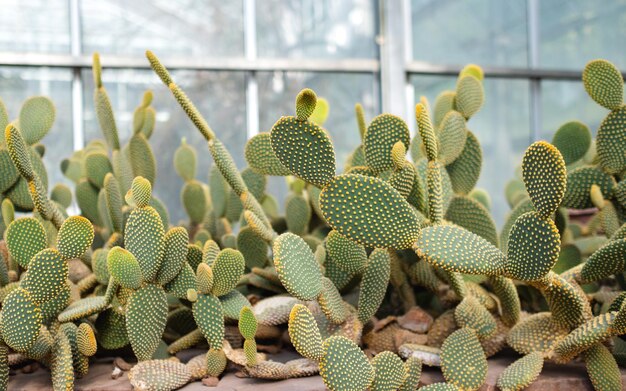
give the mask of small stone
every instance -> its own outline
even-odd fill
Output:
[[[114,368],[111,374],[111,378],[113,379],[117,379],[123,375],[125,373],[118,367],[114,367]]]
[[[202,383],[204,386],[211,387],[217,387],[219,383],[219,378],[217,377],[207,377],[202,379]]]
[[[396,319],[400,326],[404,329],[412,331],[416,333],[423,334],[427,333],[434,321],[431,315],[419,307],[416,306],[412,308],[402,316]]]
[[[114,366],[122,370],[123,371],[129,371],[132,367],[132,365],[126,362],[123,358],[119,357],[116,357],[113,362]]]
[[[35,372],[39,367],[40,366],[36,363],[32,363],[21,368],[21,372],[25,374],[29,374]]]

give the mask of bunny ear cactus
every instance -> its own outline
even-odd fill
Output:
[[[344,337],[340,336],[334,336],[325,340],[322,345],[322,358],[320,361],[320,374],[327,388],[332,391],[364,390],[371,386],[374,379],[374,370],[365,355],[355,343]]]
[[[120,146],[119,137],[111,103],[107,92],[102,83],[102,72],[99,54],[94,52],[93,59],[93,72],[95,88],[94,95],[94,105],[96,112],[96,116],[105,139],[110,148],[114,150],[119,150]]]
[[[390,153],[397,142],[402,142],[406,151],[410,143],[410,137],[407,124],[399,117],[389,114],[381,114],[373,119],[368,126],[363,142],[364,149],[367,165],[376,172],[382,172],[393,168],[393,161]]]

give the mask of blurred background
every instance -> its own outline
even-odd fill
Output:
[[[183,136],[199,150],[199,177],[205,182],[211,162],[204,141],[152,71],[144,57],[145,49],[153,50],[172,71],[174,79],[187,92],[234,155],[239,168],[245,167],[243,152],[246,139],[269,128],[282,114],[293,114],[295,94],[308,86],[330,102],[330,115],[325,125],[334,140],[339,166],[359,143],[353,104],[363,103],[368,121],[380,112],[390,112],[404,117],[414,133],[413,106],[422,94],[432,102],[443,89],[454,89],[457,73],[466,63],[477,63],[485,69],[486,102],[482,110],[467,124],[482,143],[484,159],[479,185],[492,195],[494,218],[500,227],[509,208],[503,196],[506,181],[512,177],[526,147],[536,139],[551,139],[553,132],[564,122],[578,118],[595,131],[605,112],[587,97],[579,77],[586,62],[602,56],[626,71],[626,0],[143,0],[0,0],[0,94],[12,118],[17,116],[22,102],[30,95],[48,95],[57,106],[56,124],[43,142],[48,146],[45,158],[52,183],[65,181],[58,167],[62,159],[101,134],[94,115],[91,53],[99,51],[104,70],[103,81],[112,101],[121,138],[125,141],[130,136],[132,114],[146,88],[154,90],[157,124],[151,142],[159,163],[155,192],[168,205],[173,223],[185,216],[178,196],[182,183],[172,167],[172,157]],[[281,177],[270,179],[269,191],[281,197],[286,188]]]

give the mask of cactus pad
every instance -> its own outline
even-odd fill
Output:
[[[199,295],[197,301],[193,303],[193,315],[197,325],[202,332],[206,339],[212,349],[220,349],[222,345],[222,341],[224,337],[224,331],[223,308],[219,299],[212,295]]]
[[[608,312],[595,317],[582,324],[559,342],[553,347],[556,354],[556,360],[559,362],[567,362],[596,344],[605,341],[613,335],[612,326],[616,316],[616,312]]]
[[[144,280],[149,281],[153,281],[158,273],[161,263],[164,251],[164,230],[159,214],[151,207],[135,208],[130,214],[126,223],[125,230],[125,246],[137,259],[141,268]]]
[[[439,159],[445,166],[455,161],[460,156],[464,149],[467,137],[466,125],[465,120],[459,112],[455,111],[449,111],[444,117],[440,126],[440,130],[438,135],[439,143]]]
[[[485,381],[487,373],[487,361],[481,345],[474,331],[467,328],[461,328],[450,335],[444,342],[441,348],[441,367],[444,378],[450,383],[462,390],[476,390],[481,387]]]
[[[127,305],[126,316],[126,328],[129,340],[132,348],[139,361],[149,360],[156,350],[159,345],[166,324],[168,309],[166,295],[162,288],[152,285],[147,285],[132,293]]]
[[[47,247],[46,233],[42,225],[36,218],[29,217],[14,220],[8,227],[5,234],[6,243],[9,253],[14,260],[22,267],[27,268],[32,257],[40,251]]]
[[[253,313],[249,306],[246,306],[241,309],[239,316],[238,327],[241,334],[246,340],[250,339],[254,339],[257,331],[257,326],[258,326],[256,318]]]
[[[21,286],[28,291],[33,302],[38,305],[53,299],[62,291],[69,274],[68,264],[61,256],[57,250],[48,248],[41,251],[34,256],[29,264],[28,272],[26,276],[22,281]]]
[[[399,117],[389,114],[381,114],[374,118],[369,125],[363,141],[364,149],[367,165],[377,172],[381,172],[393,168],[393,163],[391,155],[392,148],[398,141],[402,142],[407,150],[410,143],[410,136],[407,124]]]
[[[325,187],[320,195],[320,206],[324,215],[330,226],[346,237],[364,245],[372,247],[401,249],[408,248],[415,242],[420,231],[417,218],[404,198],[392,187],[380,179],[353,174],[346,174],[338,177]]]
[[[361,245],[345,237],[335,230],[332,230],[327,236],[325,245],[327,257],[331,257],[338,267],[350,275],[362,271],[367,262],[367,255],[364,247]]]
[[[24,140],[27,144],[32,145],[41,140],[47,133],[54,123],[55,117],[55,109],[53,103],[49,98],[41,96],[28,98],[22,105],[19,116],[19,122]]]
[[[547,218],[551,217],[560,205],[563,198],[566,186],[566,170],[565,163],[561,154],[554,146],[544,141],[538,141],[531,145],[526,151],[522,163],[522,172],[525,185],[529,195],[537,211],[542,217]]]
[[[85,323],[81,323],[77,330],[76,337],[77,347],[79,352],[84,355],[88,357],[92,356],[96,353],[97,349],[97,345],[95,336],[94,332],[92,328],[89,324]]]
[[[346,319],[348,315],[348,312],[341,295],[331,280],[326,277],[322,277],[323,289],[317,299],[323,312],[330,321],[335,324],[342,324]]]
[[[543,355],[539,352],[533,352],[517,360],[503,371],[499,376],[497,382],[497,386],[504,391],[516,391],[524,389],[534,382],[539,375],[543,367]]]
[[[560,248],[560,235],[556,226],[551,219],[545,219],[535,212],[528,212],[518,218],[512,228],[509,236],[506,265],[506,273],[512,278],[524,281],[530,281],[537,280],[546,275],[552,268],[558,259]]]
[[[560,151],[563,157],[565,164],[569,165],[583,158],[591,146],[592,137],[589,128],[581,122],[577,121],[571,121],[562,125],[555,133],[552,140],[552,144]]]
[[[486,308],[475,298],[467,295],[455,309],[455,319],[459,327],[464,327],[473,329],[480,338],[487,338],[493,335],[496,331],[496,321]]]
[[[381,249],[376,249],[370,254],[368,262],[361,281],[358,306],[358,318],[362,323],[366,323],[377,311],[384,298],[389,280],[391,271],[389,254],[387,250]]]
[[[424,228],[420,237],[415,246],[415,250],[419,257],[423,257],[434,266],[443,268],[450,271],[468,274],[493,275],[501,274],[504,270],[505,262],[505,257],[498,249],[484,239],[460,227],[452,225],[442,225]],[[443,248],[440,243],[448,243]]]
[[[39,334],[42,323],[42,317],[40,308],[35,303],[29,292],[22,288],[18,287],[6,296],[3,302],[1,323],[0,328],[4,342],[15,351],[20,352],[25,352],[31,348],[36,341]]]
[[[393,391],[398,390],[403,383],[405,377],[404,364],[400,357],[389,351],[385,351],[378,354],[372,359],[371,364],[374,369],[375,373],[374,379],[370,389],[373,391]]]
[[[335,176],[335,155],[333,145],[326,131],[314,123],[307,121],[300,121],[294,117],[282,117],[273,126],[270,134],[271,144],[274,153],[283,165],[295,175],[307,182],[319,187],[325,186]]]
[[[472,75],[468,74],[459,78],[456,88],[455,107],[465,118],[470,118],[482,107],[484,100],[484,92],[482,84],[479,79]]]
[[[619,70],[611,63],[605,60],[600,59],[587,62],[583,72],[582,78],[585,89],[592,99],[602,106],[610,110],[616,109],[623,104],[624,86],[624,80]]]
[[[141,269],[137,260],[132,253],[120,247],[114,247],[108,252],[107,263],[109,275],[113,277],[122,287],[130,289],[139,289],[143,281]]]
[[[284,233],[275,240],[273,246],[274,264],[282,285],[286,288],[289,293],[301,300],[312,300],[318,297],[322,290],[322,275],[318,265],[310,248],[303,239],[291,233]]]
[[[77,258],[83,255],[87,249],[91,247],[94,237],[94,230],[90,221],[83,217],[79,216],[74,216],[67,218],[58,231],[57,244],[57,248],[63,259],[70,259]]]
[[[183,267],[186,259],[192,251],[188,245],[189,238],[187,230],[182,227],[175,227],[166,232],[164,239],[164,249],[163,260],[160,266],[156,279],[157,282],[161,284],[165,284],[173,280]]]
[[[326,387],[332,391],[363,390],[367,389],[371,384],[374,378],[374,371],[367,359],[365,355],[355,343],[344,337],[338,336],[334,336],[325,340],[322,347],[322,358],[320,362],[320,373]]]
[[[474,199],[467,196],[454,196],[451,201],[445,215],[445,219],[464,228],[473,233],[485,239],[495,246],[498,246],[498,237],[495,224],[489,212],[484,206]]]
[[[581,271],[581,283],[587,283],[597,281],[610,276],[624,271],[625,266],[624,259],[624,255],[626,252],[626,239],[618,239],[610,242],[593,253],[584,264]]]
[[[305,306],[301,304],[295,304],[292,309],[289,316],[288,328],[290,339],[296,351],[304,357],[317,361],[322,360],[322,338],[315,319],[310,310]]]
[[[455,193],[464,194],[468,194],[475,186],[480,175],[482,163],[482,150],[477,138],[472,132],[466,131],[467,135],[463,150],[457,159],[450,164],[446,165],[446,169],[450,177],[453,189]]]
[[[191,373],[185,364],[170,360],[151,360],[141,362],[136,365],[129,371],[128,376],[131,384],[135,389],[159,391],[168,390],[175,390],[187,384],[191,379]]]
[[[583,209],[594,207],[590,195],[591,186],[595,184],[599,187],[604,198],[609,198],[615,185],[615,180],[608,174],[595,167],[583,166],[569,172],[567,178],[567,188],[563,200],[563,206],[568,208],[577,209]]]
[[[284,176],[291,175],[291,171],[288,170],[275,155],[272,149],[269,132],[262,132],[248,140],[245,147],[245,159],[249,166],[261,174],[273,176]]]
[[[597,155],[601,165],[608,173],[615,174],[623,171],[626,167],[626,152],[623,141],[624,139],[623,129],[626,122],[626,106],[623,106],[609,113],[607,117],[603,120],[597,132],[596,145]]]
[[[243,256],[239,251],[227,248],[219,252],[212,266],[214,281],[212,293],[217,296],[220,296],[226,294],[236,286],[245,268],[245,262]]]

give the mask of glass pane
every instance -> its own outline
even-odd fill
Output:
[[[209,57],[230,56],[234,57],[243,56],[243,14],[242,1],[230,1],[208,0],[203,1],[183,0],[135,0],[131,1],[115,0],[83,0],[81,6],[83,41],[83,48],[86,53],[97,51],[108,54],[137,55],[143,56],[147,48],[162,56],[193,55]]]
[[[275,0],[256,1],[258,56],[263,57],[306,58],[373,58],[377,56],[376,34],[377,2],[372,0],[345,0],[341,1],[321,0],[299,0],[295,1]]]
[[[49,180],[49,188],[60,182],[71,184],[63,175],[60,169],[60,164],[63,159],[71,155],[73,149],[71,87],[72,73],[68,70],[36,68],[0,67],[0,98],[5,103],[9,116],[12,120],[18,118],[22,103],[28,98],[35,95],[43,95],[48,97],[53,101],[56,108],[56,117],[52,128],[40,142],[44,144],[46,149],[43,159],[46,166]]]
[[[364,107],[366,117],[369,121],[377,112],[377,98],[374,85],[376,76],[369,74],[308,73],[296,72],[258,72],[259,95],[260,131],[269,131],[274,123],[283,115],[295,115],[295,97],[301,89],[308,87],[313,89],[319,97],[324,97],[329,103],[329,115],[324,126],[328,131],[333,141],[338,169],[341,170],[348,156],[360,143],[360,138],[354,112],[354,105],[360,102]],[[274,194],[280,201],[285,193],[279,192]]]
[[[540,1],[540,62],[543,67],[564,68],[581,70],[588,61],[597,58],[605,58],[613,62],[622,69],[626,69],[626,56],[624,51],[626,38],[626,0],[615,0],[602,2],[583,0],[553,0],[551,1]]]
[[[470,0],[462,1],[440,0],[412,0],[413,50],[413,60],[443,64],[465,65],[467,63],[477,63],[484,66],[511,66],[524,67],[528,66],[527,51],[527,27],[526,0]]]
[[[198,153],[198,169],[197,178],[204,182],[208,182],[208,171],[212,162],[206,142],[199,132],[193,125],[171,94],[150,70],[105,70],[103,74],[103,83],[111,99],[121,142],[126,143],[131,136],[133,112],[140,103],[144,90],[153,89],[154,97],[152,104],[157,113],[157,122],[150,143],[158,161],[158,172],[154,194],[167,205],[172,223],[187,218],[180,202],[180,192],[183,182],[173,168],[173,156],[181,141],[181,137],[186,137],[188,144],[193,145]],[[241,169],[246,166],[243,153],[246,139],[245,120],[245,110],[244,77],[243,73],[229,72],[210,72],[176,71],[171,73],[174,79],[186,92],[203,114],[216,134],[227,147],[233,156],[238,167]],[[93,82],[90,70],[83,73],[85,84],[85,122],[86,142],[102,137],[93,108]]]
[[[516,166],[520,164],[524,152],[530,143],[532,135],[530,131],[529,114],[529,82],[524,80],[485,79],[484,83],[486,99],[483,108],[473,117],[468,122],[468,127],[477,137],[481,143],[483,154],[483,161],[481,175],[477,186],[488,191],[492,199],[492,213],[497,226],[501,227],[510,208],[507,203],[504,194],[504,185],[514,174]],[[417,76],[412,76],[410,80],[415,89],[416,101],[424,94],[433,105],[436,97],[443,90],[455,88],[456,78],[443,76]]]
[[[0,4],[0,51],[17,52],[60,53],[69,53],[70,49],[69,8],[68,0],[3,0]]]
[[[555,131],[563,124],[570,121],[575,120],[581,121],[587,125],[594,134],[602,120],[609,112],[597,104],[590,98],[584,89],[582,82],[574,81],[546,81],[541,82],[542,94],[542,129],[541,138],[547,140],[552,140]]]

